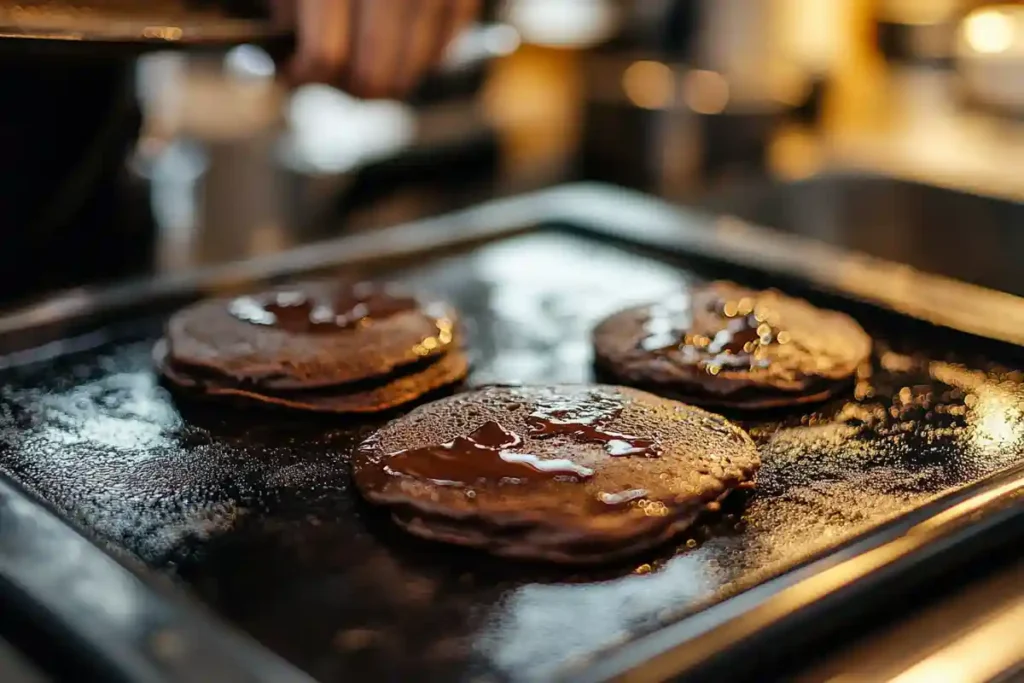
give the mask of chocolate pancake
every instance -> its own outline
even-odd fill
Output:
[[[570,563],[599,562],[623,557],[657,545],[690,526],[698,515],[736,488],[750,486],[760,462],[756,448],[745,432],[717,415],[633,389],[599,386],[489,387],[428,403],[384,426],[361,445],[353,459],[354,481],[366,501],[388,507],[396,523],[420,537],[484,549],[500,556]]]
[[[166,334],[174,367],[208,370],[237,383],[263,390],[309,389],[347,384],[387,375],[402,367],[439,356],[456,346],[456,311],[441,301],[420,299],[402,291],[370,283],[346,283],[329,281],[298,284],[256,295],[203,301],[179,311],[168,322]]]
[[[154,348],[154,361],[164,377],[177,386],[208,396],[231,398],[240,403],[262,404],[313,412],[349,414],[382,412],[411,402],[462,380],[468,372],[469,365],[466,355],[459,351],[452,351],[431,362],[408,366],[405,372],[337,387],[274,393],[247,385],[233,385],[214,375],[175,365],[169,358],[166,341],[162,340]]]
[[[669,301],[627,309],[604,319],[593,332],[596,365],[601,377],[701,405],[742,408],[769,408],[821,400],[842,389],[871,354],[872,340],[853,319],[842,313],[819,309],[802,300],[788,297],[774,290],[756,292],[726,281],[692,287]]]

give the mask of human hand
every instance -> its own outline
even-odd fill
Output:
[[[297,82],[321,82],[333,84],[356,96],[376,98],[403,96],[413,89],[431,69],[439,63],[448,45],[476,16],[481,0],[272,0],[276,19],[295,27],[298,47],[289,67],[290,77]]]

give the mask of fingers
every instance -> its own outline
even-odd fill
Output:
[[[403,70],[399,84],[402,92],[407,92],[417,85],[424,77],[441,63],[454,39],[477,17],[482,0],[438,0],[435,2],[423,3],[415,31],[420,35],[411,37],[410,44],[416,46],[407,52]]]
[[[433,66],[446,30],[448,21],[450,0],[420,0],[417,20],[408,28],[411,32],[407,40],[402,67],[396,75],[395,89],[401,93],[407,93],[415,87],[429,69]]]
[[[297,37],[297,50],[291,67],[293,77],[300,81],[332,82],[337,80],[349,65],[352,51],[353,19],[353,0],[276,0],[279,2],[295,4],[295,26]],[[280,10],[284,13],[289,10]]]
[[[406,94],[442,59],[449,44],[475,18],[481,0],[271,0],[275,18],[283,23],[293,19],[299,44],[291,69],[292,77],[301,82],[316,81],[333,83],[360,97],[393,97]]]
[[[420,0],[359,0],[356,15],[355,36],[349,88],[353,93],[366,97],[385,97],[394,93],[396,76],[401,70],[408,44],[408,33],[418,21]]]

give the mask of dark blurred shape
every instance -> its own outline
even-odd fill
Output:
[[[737,186],[704,199],[703,205],[713,211],[831,243],[930,272],[1019,295],[1024,295],[1024,273],[1020,270],[1019,255],[1024,249],[1024,203],[878,176],[836,174],[794,183],[764,183]]]
[[[704,145],[704,151],[699,168],[700,175],[705,181],[705,189],[711,190],[726,183],[740,181],[747,177],[762,177],[767,175],[768,145],[780,120],[779,112],[768,111],[745,111],[699,114],[696,118],[699,126],[698,130]]]
[[[469,29],[458,38],[451,48],[449,56],[442,68],[428,75],[408,100],[411,105],[419,107],[442,103],[446,101],[475,98],[484,86],[494,61],[515,51],[519,44],[519,36],[512,27],[499,23],[481,23]]]
[[[0,301],[21,299],[33,292],[70,286],[84,281],[121,277],[150,269],[154,236],[146,181],[127,172],[125,163],[142,125],[134,89],[134,48],[100,46],[91,39],[119,41],[132,35],[174,45],[175,34],[137,33],[151,22],[166,21],[171,31],[179,24],[180,43],[190,43],[192,37],[203,40],[203,27],[214,27],[217,18],[265,18],[268,4],[260,0],[26,0],[2,8],[2,22],[21,35],[74,34],[76,41],[0,40],[4,52],[0,65],[0,77],[5,93],[0,115],[0,210],[4,218],[4,248],[0,253]],[[225,24],[228,36],[247,29],[244,24]]]
[[[955,29],[955,23],[944,21],[923,24],[915,23],[902,23],[882,17],[878,21],[876,27],[877,44],[880,52],[890,64],[911,64],[947,67],[952,66]]]
[[[6,683],[46,683],[51,680],[27,660],[22,654],[18,652],[9,644],[0,639],[0,679]]]
[[[265,18],[269,16],[270,9],[268,0],[185,0],[185,6],[190,7],[218,10],[228,15],[251,18]]]
[[[679,62],[691,56],[698,17],[697,3],[685,0],[677,2],[652,2],[645,6],[627,7],[615,34],[584,56],[584,88],[585,98],[580,155],[578,166],[582,179],[610,182],[638,189],[649,189],[660,184],[663,138],[677,104]],[[673,20],[675,14],[686,15],[678,28]]]
[[[147,247],[152,238],[143,192],[129,177],[123,164],[139,130],[140,118],[133,96],[130,64],[117,60],[5,60],[0,62],[0,80],[5,86],[4,104],[0,111],[0,209],[3,215],[4,247],[0,252],[0,285],[4,299],[41,287],[67,286],[86,274],[146,268]]]
[[[820,125],[824,110],[824,106],[830,85],[828,78],[820,74],[813,74],[809,79],[806,96],[802,101],[797,101],[791,113],[791,120],[808,126]]]
[[[750,31],[750,21],[734,26],[730,14],[711,20],[711,5],[694,0],[669,0],[634,6],[615,37],[585,56],[586,94],[580,173],[586,179],[608,181],[678,199],[688,199],[723,183],[767,176],[768,148],[780,122],[787,119],[813,123],[819,116],[824,82],[809,88],[799,97],[786,102],[747,92],[707,54],[706,45],[718,40],[716,30],[736,41],[734,32]]]
[[[666,54],[685,61],[693,61],[696,56],[696,43],[699,37],[701,17],[701,8],[699,0],[674,0],[668,4],[664,24],[657,25],[658,43],[661,50]]]

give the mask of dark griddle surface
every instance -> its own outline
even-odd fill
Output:
[[[186,582],[208,605],[321,680],[533,680],[774,575],[815,553],[928,500],[1021,460],[1024,449],[1022,374],[931,348],[927,337],[861,317],[878,342],[874,376],[818,410],[806,409],[748,424],[763,450],[759,490],[746,502],[737,500],[687,539],[626,566],[576,573],[516,565],[406,537],[354,497],[347,470],[347,449],[369,427],[281,413],[242,413],[208,404],[175,403],[151,371],[149,350],[161,321],[141,322],[97,348],[5,370],[0,378],[0,466],[79,525]],[[590,379],[589,328],[608,311],[667,292],[688,272],[584,237],[542,232],[505,240],[401,274],[452,298],[471,321],[471,341],[478,360],[473,381],[585,381]]]

